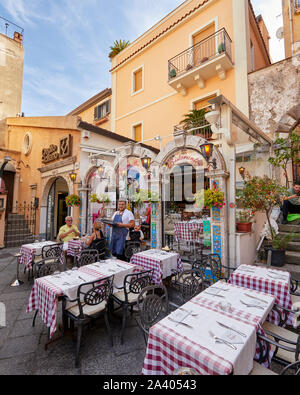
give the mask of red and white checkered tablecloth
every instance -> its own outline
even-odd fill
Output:
[[[81,252],[84,248],[85,244],[82,240],[70,240],[68,243],[67,255],[70,256],[75,256],[75,253],[77,257],[79,256]]]
[[[204,347],[196,342],[178,332],[173,330],[167,325],[167,321],[163,320],[151,328],[149,335],[147,349],[142,372],[145,375],[173,375],[176,370],[183,367],[191,368],[197,371],[201,375],[228,375],[234,373],[234,366],[230,361],[208,348]],[[262,329],[260,325],[261,318],[245,311],[241,311],[232,308],[230,313],[222,312],[222,316],[234,319],[246,325],[252,326],[256,331],[261,333]],[[217,302],[207,299],[200,294],[182,307],[189,311],[192,304],[216,313],[220,313]],[[248,358],[255,358],[251,354]]]
[[[58,302],[58,298],[62,296],[66,295],[66,291],[50,282],[49,283],[48,278],[52,276],[47,276],[39,279],[35,279],[33,287],[30,295],[29,300],[27,307],[27,313],[35,310],[39,310],[39,314],[47,327],[50,328],[50,336],[51,338],[56,330],[56,322]],[[91,271],[87,274],[94,277],[96,281],[104,276],[97,273]],[[85,268],[80,268],[77,272],[86,272]],[[74,285],[70,284],[70,288],[74,288]]]
[[[153,254],[154,255],[147,255],[144,253],[139,253],[133,255],[130,261],[133,265],[136,265],[141,267],[145,270],[150,270],[154,269],[153,279],[153,283],[157,285],[161,283],[163,278],[164,269],[163,265],[168,263],[164,263],[163,259],[161,259]],[[183,271],[183,267],[181,259],[179,254],[175,254],[177,255],[177,271]]]
[[[175,237],[177,241],[181,240],[188,241],[190,242],[196,240],[194,241],[199,240],[199,235],[203,233],[203,223],[178,222],[180,223],[178,223],[174,224]],[[194,236],[193,230],[197,230],[197,234],[196,232]]]
[[[42,254],[42,249],[44,246],[51,245],[55,245],[56,243],[51,241],[47,241],[45,242],[37,243],[37,245],[31,244],[22,245],[20,251],[22,255],[19,260],[20,264],[24,264],[26,268],[26,270],[31,270],[34,260],[35,256],[38,256]]]
[[[245,272],[237,270],[232,273],[228,282],[232,284],[266,293],[274,296],[276,304],[292,311],[292,302],[290,292],[290,281],[284,281],[276,279],[262,277],[255,273]],[[268,318],[268,321],[277,325],[279,324],[279,318],[277,313],[271,312]],[[288,323],[290,325],[295,325],[294,318],[293,314],[289,314]],[[246,269],[247,267],[253,269],[253,266],[243,265]]]

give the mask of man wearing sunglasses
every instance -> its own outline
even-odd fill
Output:
[[[73,225],[73,218],[69,216],[65,219],[66,224],[61,227],[59,231],[58,237],[61,241],[66,242],[70,241],[71,240],[76,237],[80,237],[80,233],[78,227],[75,225]]]

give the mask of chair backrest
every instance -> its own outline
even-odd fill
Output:
[[[102,256],[105,256],[106,244],[106,239],[104,238],[100,239],[93,240],[93,241],[90,246],[89,249],[93,250],[97,250],[98,254]]]
[[[180,294],[183,301],[186,302],[188,301],[197,295],[202,291],[204,287],[203,278],[203,272],[200,271],[196,269],[190,269],[192,270],[187,270],[182,272],[178,279],[179,287]]]
[[[34,265],[34,272],[33,274],[35,278],[39,278],[51,275],[57,271],[61,271],[59,272],[65,271],[65,261],[63,264],[60,258],[47,258],[40,261]]]
[[[149,286],[143,289],[139,295],[137,304],[139,312],[139,318],[138,322],[144,332],[148,334],[150,327],[165,317],[169,312],[169,308],[168,293],[166,287],[163,285],[155,285],[153,286]]]
[[[294,375],[296,376],[300,375],[300,361],[298,361],[285,367],[280,373],[280,375],[290,374],[288,373],[292,370],[296,371],[295,372]]]
[[[85,250],[81,251],[78,261],[78,267],[79,267],[91,264],[99,261],[100,260],[98,250],[90,249],[83,249]]]
[[[137,253],[141,252],[141,242],[139,241],[129,241],[126,246],[125,249],[124,254],[126,258],[130,260],[133,255]]]
[[[91,306],[95,306],[107,301],[112,293],[113,287],[114,276],[110,276],[99,280],[82,284],[79,287],[77,291],[77,300],[80,313],[79,318],[84,318],[83,307],[86,305]]]
[[[61,256],[63,252],[62,245],[60,244],[54,244],[50,245],[47,245],[42,248],[42,257],[43,259],[50,258],[56,258],[61,257]]]
[[[124,288],[125,302],[129,303],[128,302],[128,295],[131,294],[135,294],[137,295],[141,293],[141,292],[144,288],[153,284],[153,278],[154,270],[152,269],[150,270],[149,270],[132,274],[128,274],[124,279]]]
[[[210,267],[212,277],[211,278],[209,282],[212,284],[221,280],[224,278],[224,274],[223,272],[221,260],[219,255],[217,254],[210,254],[207,262],[209,269]]]

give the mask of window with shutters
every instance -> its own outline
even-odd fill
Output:
[[[205,109],[203,108],[211,109],[212,106],[211,105],[208,101],[218,96],[216,95],[218,94],[213,94],[213,95],[206,96],[206,97],[199,100],[195,100],[193,103],[193,108],[196,110]]]
[[[132,136],[133,140],[137,141],[138,142],[142,142],[143,140],[143,126],[141,122],[140,124],[134,125],[132,129]]]
[[[94,118],[95,120],[99,120],[99,119],[103,118],[110,113],[111,101],[110,99],[102,104],[96,107],[95,106],[94,113]]]
[[[135,94],[140,92],[143,91],[144,87],[144,68],[143,66],[133,71],[132,76],[132,94]]]

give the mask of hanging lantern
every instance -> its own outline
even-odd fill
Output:
[[[240,167],[239,170],[239,172],[243,180],[245,180],[245,175],[246,169],[244,167]]]
[[[151,163],[151,158],[146,155],[144,155],[146,156],[141,159],[143,167],[148,171],[150,167]]]
[[[77,178],[77,174],[73,171],[69,174],[70,180],[74,183],[75,183]]]

